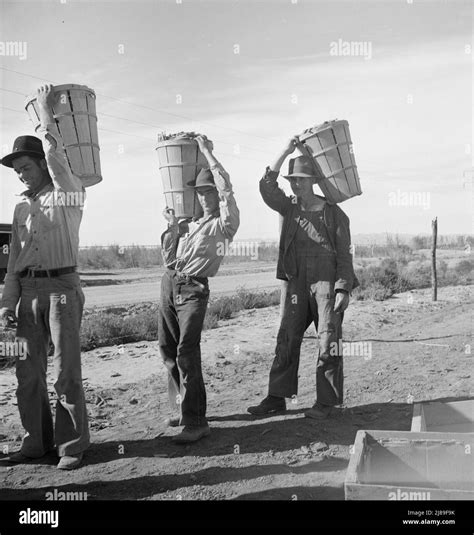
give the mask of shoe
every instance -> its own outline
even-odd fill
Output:
[[[305,417],[320,420],[327,418],[330,414],[332,410],[332,406],[325,406],[315,403],[312,407],[305,412]]]
[[[181,433],[173,437],[172,441],[179,444],[183,444],[195,442],[206,436],[210,435],[210,429],[207,424],[202,426],[185,426]]]
[[[178,427],[180,424],[180,417],[171,417],[166,419],[165,420],[165,425],[168,427]]]
[[[248,407],[247,411],[251,414],[256,415],[262,415],[275,413],[286,412],[286,405],[285,398],[278,397],[269,395],[261,401],[260,405]]]
[[[58,469],[63,470],[72,470],[77,468],[81,465],[83,457],[83,453],[82,452],[78,454],[73,456],[62,456],[57,466]]]
[[[4,459],[8,462],[18,464],[24,464],[34,462],[34,461],[43,458],[41,457],[29,457],[25,455],[20,452],[16,452],[11,455],[8,458]]]

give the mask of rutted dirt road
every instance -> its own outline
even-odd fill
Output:
[[[83,288],[86,299],[86,307],[92,307],[99,306],[103,307],[135,304],[153,301],[158,301],[160,293],[160,280],[158,276],[154,282],[133,282],[122,284],[115,284],[112,288],[109,286],[87,286]],[[235,294],[236,289],[241,286],[245,286],[248,290],[263,291],[272,290],[280,287],[280,281],[275,278],[275,269],[269,271],[256,273],[242,273],[234,275],[217,276],[209,279],[209,283],[211,296]]]

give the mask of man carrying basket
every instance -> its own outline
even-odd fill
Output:
[[[328,416],[333,406],[341,404],[343,399],[343,362],[340,347],[343,313],[349,303],[349,292],[359,284],[354,274],[350,249],[349,219],[339,207],[313,192],[313,188],[316,178],[311,160],[305,155],[290,160],[288,179],[295,197],[289,197],[278,187],[277,178],[281,167],[286,157],[293,153],[299,143],[299,138],[293,137],[272,166],[268,168],[260,183],[260,192],[265,203],[283,216],[277,272],[277,278],[288,281],[281,323],[277,338],[274,361],[270,371],[268,395],[259,405],[247,408],[251,414],[260,415],[286,411],[285,398],[293,398],[297,395],[300,349],[304,334],[311,322],[315,323],[319,336],[319,350],[316,368],[316,403],[304,414],[310,418],[324,418]]]
[[[210,433],[206,417],[206,393],[201,367],[200,339],[209,296],[208,278],[215,276],[223,259],[226,243],[231,242],[238,229],[240,221],[239,211],[233,193],[229,175],[212,153],[212,143],[203,136],[197,136],[196,140],[209,165],[209,169],[203,168],[192,185],[196,190],[197,196],[204,212],[202,218],[195,222],[179,224],[172,209],[166,208],[163,215],[168,222],[168,228],[161,237],[162,251],[167,272],[162,276],[158,332],[160,352],[168,372],[168,387],[170,403],[173,410],[181,416],[169,419],[170,426],[184,426],[180,434],[172,438],[174,442],[183,444],[197,441]]]
[[[7,459],[15,463],[27,463],[44,456],[55,447],[60,458],[58,469],[74,469],[80,465],[84,452],[90,444],[88,421],[81,372],[80,327],[84,302],[79,276],[76,269],[83,204],[58,202],[58,198],[70,192],[73,198],[83,198],[84,192],[81,180],[72,174],[52,111],[55,100],[52,85],[38,88],[37,97],[41,125],[38,131],[42,139],[32,136],[21,136],[15,140],[12,153],[0,160],[5,167],[13,168],[26,187],[22,201],[15,207],[12,234],[12,240],[5,286],[0,305],[0,319],[3,325],[12,326],[17,322],[16,341],[26,343],[27,354],[16,359],[16,373],[18,381],[17,398],[21,420],[26,432],[20,451]],[[48,351],[50,342],[54,344],[55,388],[58,397],[54,428],[49,402],[46,377]],[[18,319],[15,311],[19,302]]]

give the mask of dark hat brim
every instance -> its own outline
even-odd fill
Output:
[[[39,157],[43,159],[45,158],[45,154],[40,152],[24,150],[25,151],[17,151],[3,157],[0,161],[1,164],[9,168],[13,168],[13,161],[23,156]]]
[[[211,187],[215,188],[217,189],[215,184],[214,183],[202,184],[196,185],[195,182],[191,182],[186,185],[189,187],[194,188]]]
[[[313,174],[299,173],[293,173],[288,175],[284,175],[283,174],[284,178],[288,179],[296,177],[308,178],[312,178],[316,180],[318,178],[317,176]]]

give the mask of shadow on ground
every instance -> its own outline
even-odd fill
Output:
[[[290,466],[283,464],[252,465],[238,468],[212,467],[185,474],[167,474],[152,476],[143,476],[120,481],[95,481],[84,484],[77,483],[22,490],[16,489],[0,489],[0,500],[45,500],[47,492],[68,493],[87,493],[87,500],[97,500],[144,499],[158,494],[196,485],[203,486],[210,486],[222,483],[234,482],[282,474],[302,474],[343,470],[347,464],[346,460],[335,457],[328,457],[318,461],[311,461],[299,466]],[[336,499],[343,499],[343,490],[341,489]],[[298,497],[303,498],[309,494],[301,491]],[[307,488],[312,493],[316,493],[318,488]],[[258,492],[254,499],[267,499],[263,496],[258,497]],[[288,489],[280,489],[288,495]],[[290,499],[291,495],[283,499]],[[274,499],[280,499],[277,495]]]

